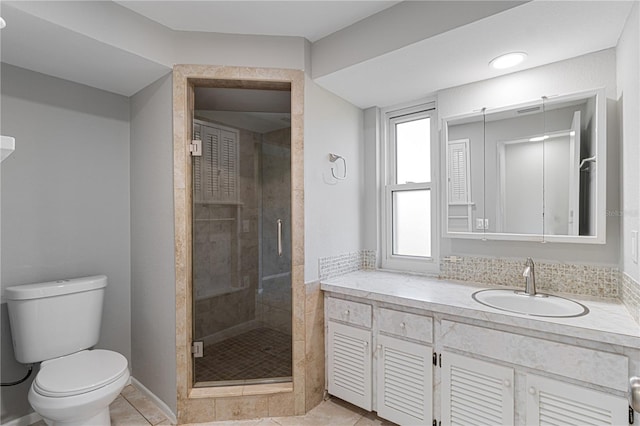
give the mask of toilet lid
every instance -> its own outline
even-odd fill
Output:
[[[34,381],[35,390],[40,394],[46,396],[59,397],[76,395],[88,392],[104,386],[118,379],[127,371],[127,359],[122,355],[112,351],[96,349],[83,351],[45,362],[42,366]]]

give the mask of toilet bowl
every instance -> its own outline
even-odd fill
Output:
[[[103,350],[88,350],[43,362],[41,368],[32,384],[28,396],[29,402],[36,412],[40,414],[48,425],[65,426],[110,426],[109,407],[127,383],[130,377],[126,358],[119,353]]]
[[[51,426],[110,426],[109,404],[115,400],[130,378],[127,359],[119,353],[102,349],[91,349],[98,343],[105,289],[108,277],[101,275],[88,277],[62,280],[9,287],[4,290],[7,300],[15,356],[17,361],[27,364],[41,362],[40,369],[32,383],[28,396],[28,401],[36,412]]]

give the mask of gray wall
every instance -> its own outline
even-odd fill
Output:
[[[130,295],[129,146],[129,100],[125,97],[11,66],[2,63],[1,74],[2,134],[16,137],[16,151],[1,164],[1,287],[71,277],[104,274],[108,276],[101,336],[98,346],[119,352],[130,359],[131,346]],[[27,385],[3,389],[1,423],[22,416],[31,411],[25,404]],[[4,305],[2,323],[2,381],[11,381],[23,375],[23,366],[5,364],[5,359],[13,359],[12,345],[6,345]]]
[[[636,3],[633,8],[620,39],[616,52],[618,92],[618,96],[621,127],[620,133],[621,139],[622,192],[623,190],[621,211],[622,219],[622,270],[636,281],[640,283],[640,264],[633,261],[631,255],[631,231],[640,231],[640,170],[638,166],[640,162],[640,94],[640,49],[639,45],[640,33],[640,4]]]
[[[132,375],[166,404],[173,412],[177,412],[176,374],[175,277],[174,240],[173,185],[172,97],[172,76],[168,74],[131,97],[131,301]]]
[[[318,280],[318,258],[360,251],[363,247],[364,187],[364,111],[315,84],[308,76],[305,80],[304,158],[305,240],[305,283]],[[329,152],[343,156],[347,162],[348,175],[346,180],[335,180],[331,174],[332,164],[329,160]]]

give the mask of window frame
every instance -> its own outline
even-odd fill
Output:
[[[381,161],[380,227],[381,269],[405,271],[435,275],[439,274],[439,248],[440,238],[439,219],[440,215],[439,180],[440,161],[439,152],[438,123],[436,104],[434,100],[428,100],[410,105],[392,107],[381,110],[381,134],[382,138]],[[393,253],[393,206],[392,199],[394,191],[429,190],[431,205],[431,257],[399,255]],[[395,125],[404,122],[417,120],[423,118],[430,118],[430,182],[396,184],[396,142]]]

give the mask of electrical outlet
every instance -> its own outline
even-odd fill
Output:
[[[250,221],[248,220],[243,220],[242,223],[243,229],[243,233],[247,233],[250,232]]]
[[[485,231],[487,229],[489,229],[489,219],[484,219],[484,227]]]
[[[634,263],[638,263],[638,232],[639,231],[635,230],[631,232],[631,256],[632,260]]]
[[[484,220],[481,218],[477,218],[476,221],[476,229],[480,230],[484,229]]]

